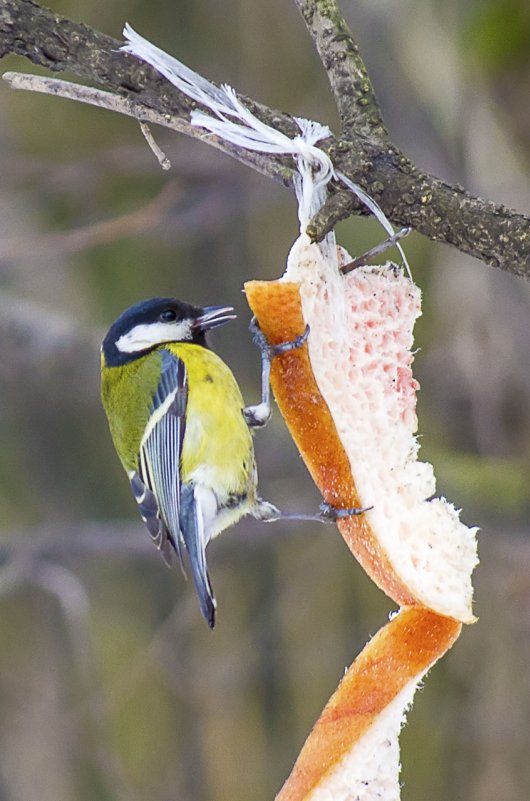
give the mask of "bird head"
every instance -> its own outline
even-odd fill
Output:
[[[102,344],[102,350],[107,366],[117,366],[144,355],[154,348],[169,342],[187,342],[207,346],[205,335],[207,331],[236,318],[232,306],[215,306],[197,307],[174,298],[155,298],[137,303],[122,313],[109,330]]]

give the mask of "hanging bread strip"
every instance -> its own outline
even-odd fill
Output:
[[[460,633],[461,626],[458,622],[418,607],[403,609],[371,639],[350,667],[323,711],[303,747],[291,773],[275,801],[377,801],[398,801],[400,796],[398,735],[418,684],[429,669],[451,646]]]
[[[271,372],[271,386],[282,415],[311,475],[327,503],[340,508],[361,507],[361,503],[352,475],[349,462],[327,405],[319,391],[311,366],[308,349],[307,345],[277,357],[273,360]],[[270,282],[252,281],[244,284],[248,302],[257,318],[262,331],[272,344],[293,340],[305,330],[298,284],[278,281]],[[339,528],[350,549],[376,584],[401,605],[415,604],[415,599],[400,580],[369,526],[366,514],[338,522]]]
[[[338,526],[349,548],[378,586],[400,605],[418,604],[466,623],[473,622],[471,573],[476,563],[476,530],[465,527],[453,506],[441,497],[429,500],[436,488],[431,464],[417,461],[416,382],[412,375],[413,324],[421,312],[419,290],[396,266],[361,267],[343,276],[308,238],[302,235],[293,246],[284,278],[273,282],[252,281],[244,285],[248,301],[264,334],[274,344],[291,340],[311,326],[306,346],[273,358],[271,384],[280,410],[312,476],[326,501],[338,507],[374,507],[363,515],[339,521]],[[340,259],[343,264],[349,257],[341,250]]]

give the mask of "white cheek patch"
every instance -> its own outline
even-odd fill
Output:
[[[168,342],[175,341],[184,341],[192,339],[191,320],[182,320],[174,323],[166,323],[160,322],[149,324],[139,324],[123,335],[116,342],[116,347],[120,352],[129,353],[139,352],[151,347]]]

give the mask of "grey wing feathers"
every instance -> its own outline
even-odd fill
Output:
[[[134,472],[131,477],[131,487],[135,498],[138,504],[138,508],[141,516],[155,544],[160,551],[167,565],[172,566],[174,552],[177,548],[170,533],[161,519],[155,495],[143,482],[138,473]]]
[[[182,565],[181,547],[183,543],[180,528],[180,460],[185,430],[185,419],[188,389],[186,369],[183,362],[168,351],[163,350],[160,380],[153,396],[149,419],[139,453],[139,470],[130,480],[143,519],[152,537],[167,563],[171,562],[172,551],[176,552]]]
[[[214,625],[216,604],[207,569],[205,554],[204,509],[197,499],[194,486],[180,481],[180,464],[185,428],[188,387],[186,370],[183,362],[168,351],[163,350],[160,380],[153,396],[149,419],[140,448],[138,471],[131,475],[131,485],[143,520],[166,562],[170,565],[173,552],[177,554],[182,568],[184,551],[188,552],[192,576],[198,595],[202,613],[211,629]]]
[[[187,393],[188,389],[187,376],[184,363],[179,358],[175,356],[167,350],[162,350],[162,367],[159,382],[152,401],[152,413],[165,404],[167,400],[172,395],[171,413],[183,419],[184,421],[187,403]]]

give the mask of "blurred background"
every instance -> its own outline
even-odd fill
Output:
[[[394,607],[366,578],[333,528],[296,524],[268,526],[247,520],[209,546],[209,565],[219,604],[218,626],[212,634],[200,616],[193,588],[177,571],[167,571],[144,531],[110,441],[98,395],[99,342],[106,327],[129,304],[147,296],[173,294],[198,304],[227,303],[237,307],[238,321],[215,335],[216,346],[235,371],[248,403],[259,396],[259,359],[247,333],[249,314],[241,289],[245,279],[278,277],[297,232],[296,206],[289,193],[212,149],[161,129],[154,132],[174,167],[163,173],[132,120],[54,98],[13,92],[0,84],[0,801],[43,801],[270,801],[279,789],[316,717],[354,656]],[[435,667],[419,694],[402,737],[403,797],[409,801],[519,801],[530,796],[530,565],[528,473],[530,454],[530,286],[414,234],[405,243],[415,278],[424,293],[424,313],[416,328],[421,457],[434,462],[439,491],[463,509],[464,522],[480,525],[481,564],[476,573],[476,625],[467,629],[448,657]],[[419,167],[522,212],[530,208],[530,8],[526,0],[377,0],[343,0],[342,6],[368,65],[392,137]],[[152,0],[54,0],[53,9],[119,38],[124,21],[207,76],[281,109],[338,126],[333,101],[309,36],[291,0]],[[319,500],[278,413],[256,440],[262,495],[288,510],[316,510]],[[338,226],[339,241],[357,255],[384,236],[372,220],[354,218]],[[11,55],[1,69],[33,70],[29,63]]]

